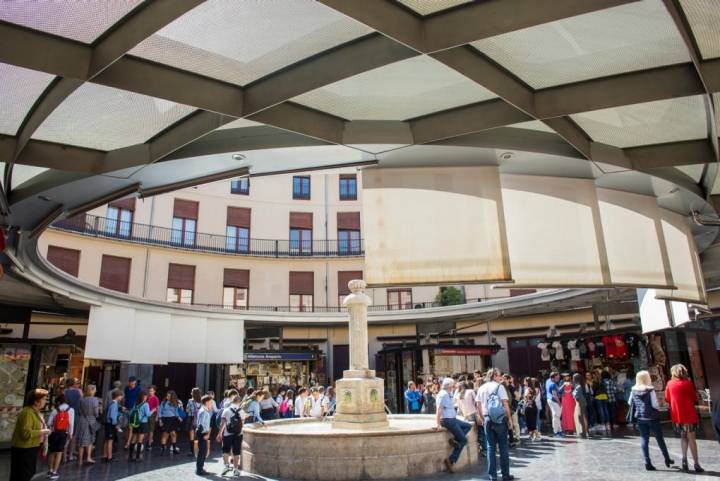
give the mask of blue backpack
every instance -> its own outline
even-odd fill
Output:
[[[491,422],[500,424],[506,421],[506,413],[504,408],[503,403],[499,395],[500,383],[497,387],[489,396],[487,402],[487,414]]]

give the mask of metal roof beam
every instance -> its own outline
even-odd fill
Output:
[[[252,114],[302,94],[363,72],[419,55],[419,53],[400,44],[380,34],[374,33],[318,54],[265,77],[245,87],[245,115]]]
[[[706,164],[715,162],[714,153],[710,144],[706,139],[686,141],[652,145],[629,148],[623,150],[631,162],[633,169],[640,170],[698,164]]]
[[[599,78],[542,89],[534,93],[535,109],[539,118],[549,118],[619,106],[700,94],[705,92],[695,73],[692,65],[688,63],[656,68]]]
[[[528,115],[501,99],[495,99],[468,106],[464,106],[414,119],[409,121],[415,144],[422,144],[478,132],[511,124],[532,120]]]
[[[422,21],[422,51],[432,52],[458,46],[482,39],[534,26],[637,1],[638,0],[596,0],[588,1],[566,0],[487,0],[473,3],[429,16]]]

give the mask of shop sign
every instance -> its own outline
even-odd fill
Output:
[[[245,352],[244,357],[245,361],[306,361],[315,360],[317,357],[315,353],[303,352],[294,353],[288,352]]]
[[[439,348],[434,350],[434,354],[437,356],[455,356],[478,355],[493,355],[493,350],[489,347],[477,347],[469,346],[463,347],[457,346],[459,347],[455,347]]]

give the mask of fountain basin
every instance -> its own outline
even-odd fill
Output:
[[[264,428],[254,424],[243,427],[242,470],[269,477],[302,480],[344,481],[401,479],[415,476],[430,475],[444,471],[443,461],[453,451],[448,442],[450,435],[445,429],[434,431],[435,415],[390,415],[388,419],[390,427],[374,430],[361,430],[332,428],[331,420],[321,421],[307,418],[269,421]],[[458,471],[466,470],[478,462],[477,436],[474,428],[468,435],[468,443],[454,467]]]

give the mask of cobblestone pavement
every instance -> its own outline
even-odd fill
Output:
[[[517,479],[563,481],[660,481],[707,480],[720,477],[720,444],[713,440],[700,440],[700,462],[706,470],[704,474],[684,473],[677,468],[666,469],[657,445],[651,439],[651,456],[658,471],[654,472],[645,471],[641,456],[638,437],[634,431],[625,430],[615,437],[599,437],[588,440],[568,437],[564,439],[546,438],[537,442],[522,441],[521,445],[511,451],[511,472]],[[194,475],[194,461],[186,455],[187,449],[178,456],[160,456],[158,451],[149,453],[141,463],[127,463],[121,450],[117,456],[117,461],[109,465],[99,463],[91,467],[79,468],[73,464],[62,466],[60,472],[62,481],[177,481],[203,479]],[[487,479],[484,462],[471,472],[451,474],[439,474],[431,478],[415,478],[414,481],[427,481],[434,479],[453,481],[470,481]],[[216,449],[206,465],[206,470],[216,473],[204,479],[221,480],[234,478],[224,478],[219,475],[222,469],[220,453]],[[671,433],[667,433],[666,441],[677,466],[680,462],[680,440]],[[8,479],[9,465],[9,454],[5,453],[0,456],[0,480]],[[238,481],[271,481],[269,479],[243,472]],[[44,470],[33,479],[45,480]]]

